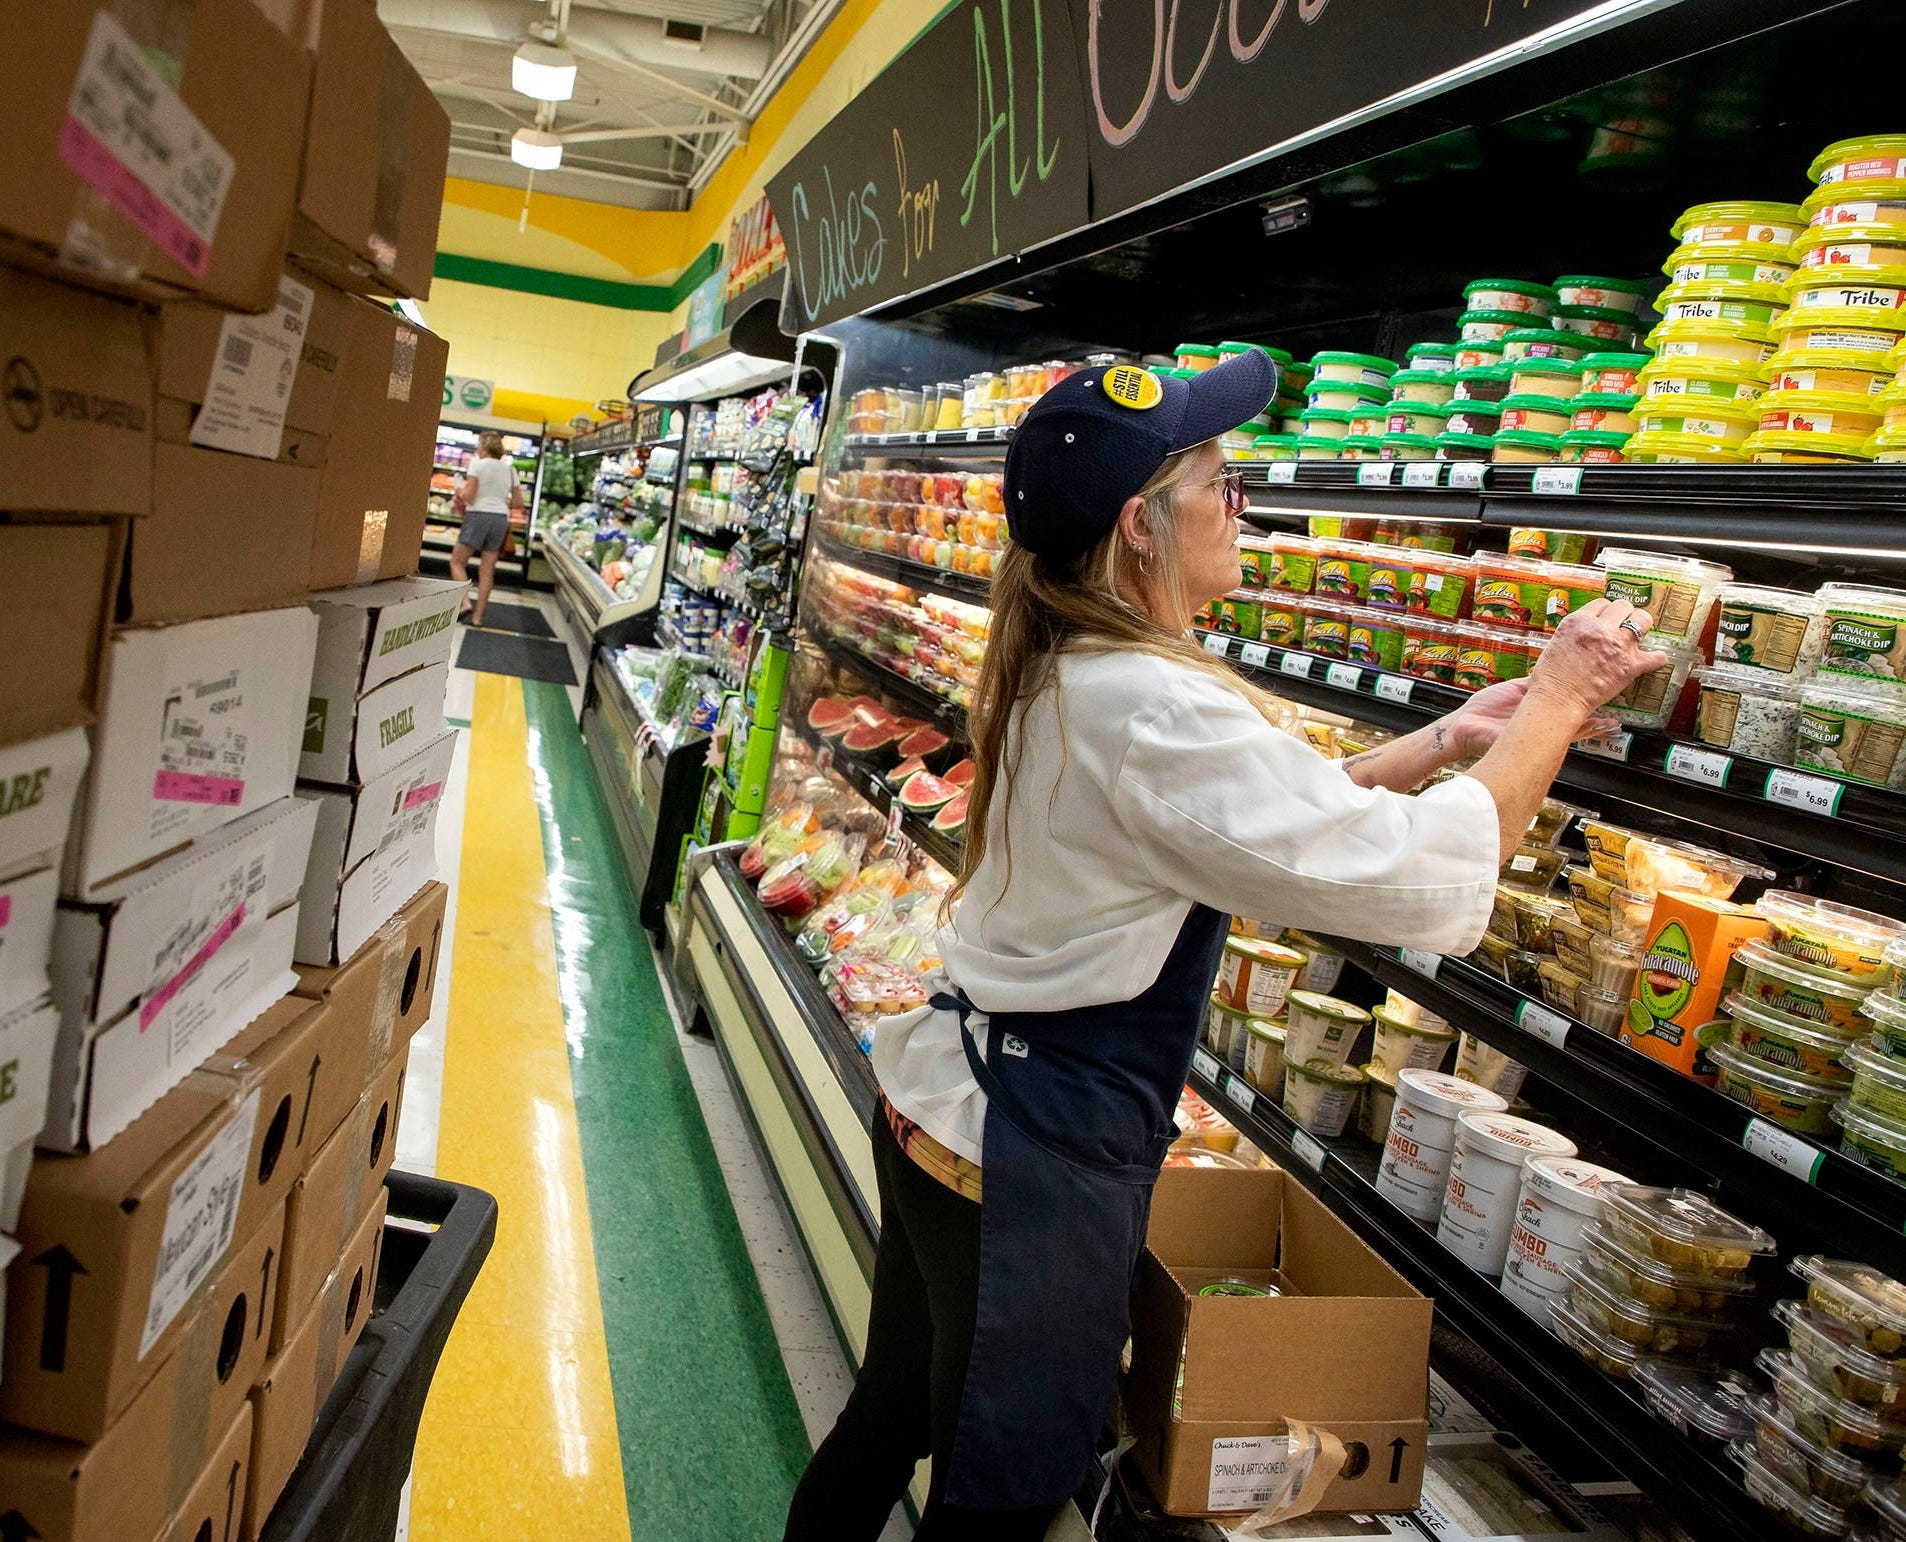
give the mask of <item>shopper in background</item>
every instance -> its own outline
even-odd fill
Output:
[[[467,566],[470,555],[477,554],[479,563],[477,593],[473,608],[465,606],[458,618],[482,627],[494,581],[495,567],[510,532],[509,516],[525,504],[514,466],[505,456],[502,435],[492,431],[479,435],[478,453],[459,488],[458,495],[466,511],[449,564],[453,580],[467,584]]]
[[[875,1539],[922,1457],[933,1458],[919,1541],[1037,1539],[1085,1477],[1111,1400],[1150,1203],[1230,915],[1454,954],[1472,950],[1486,927],[1499,867],[1522,838],[1572,741],[1594,726],[1597,708],[1665,659],[1638,646],[1651,618],[1621,601],[1599,601],[1563,622],[1533,677],[1488,689],[1439,722],[1346,762],[1331,762],[1274,725],[1275,701],[1202,651],[1188,629],[1195,611],[1238,585],[1242,483],[1224,468],[1217,436],[1257,416],[1276,393],[1276,368],[1255,350],[1184,382],[1125,367],[1085,370],[1048,391],[1019,425],[1006,463],[1005,492],[1012,544],[993,578],[991,634],[971,718],[975,779],[964,862],[932,1006],[881,1022],[872,1052],[882,1094],[873,1134],[882,1223],[865,1357],[853,1395],[798,1486],[786,1530],[789,1542]],[[1405,795],[1443,765],[1480,756],[1471,770],[1416,796]]]

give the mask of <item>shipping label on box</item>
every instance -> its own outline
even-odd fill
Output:
[[[225,312],[219,323],[215,351],[189,435],[192,445],[272,460],[278,459],[314,296],[312,288],[289,274],[280,277],[277,306],[261,317]]]
[[[301,779],[336,786],[369,783],[432,743],[444,733],[443,706],[449,664],[442,660],[404,674],[358,697],[310,698],[298,775]]]
[[[65,893],[87,899],[112,880],[292,793],[316,636],[316,618],[302,606],[156,628],[118,631],[111,642],[112,672],[79,818],[68,851]]]

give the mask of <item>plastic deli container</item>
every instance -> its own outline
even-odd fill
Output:
[[[1301,414],[1299,434],[1304,439],[1341,440],[1348,436],[1351,414],[1348,410],[1312,405]],[[1300,456],[1304,447],[1300,446]]]
[[[1761,429],[1756,431],[1740,447],[1752,463],[1826,465],[1863,463],[1874,459],[1869,437],[1853,434]]]
[[[1578,1260],[1567,1268],[1570,1306],[1581,1318],[1595,1328],[1652,1355],[1681,1360],[1706,1358],[1735,1335],[1732,1324],[1724,1318],[1683,1314],[1649,1305],[1597,1275]]]
[[[1775,353],[1772,338],[1759,328],[1748,334],[1725,322],[1683,321],[1658,325],[1646,340],[1659,360],[1688,360],[1719,361],[1757,367],[1762,365]]]
[[[1821,1136],[1833,1131],[1831,1109],[1846,1092],[1845,1085],[1791,1073],[1722,1044],[1709,1052],[1717,1071],[1716,1089],[1724,1096],[1750,1109],[1763,1119],[1797,1133]]]
[[[1623,599],[1650,612],[1654,624],[1651,635],[1689,646],[1700,637],[1721,586],[1732,579],[1732,571],[1724,566],[1691,558],[1616,548],[1602,551],[1597,562],[1607,573],[1607,597]]]
[[[1437,1070],[1450,1046],[1458,1035],[1445,1024],[1410,1022],[1386,1005],[1370,1009],[1375,1028],[1372,1063],[1393,1077],[1407,1069]]]
[[[1572,427],[1572,399],[1564,400],[1555,397],[1517,393],[1505,398],[1501,404],[1500,430],[1558,436]]]
[[[1525,311],[1486,309],[1471,309],[1464,312],[1458,319],[1459,336],[1464,344],[1504,344],[1511,333],[1528,327],[1532,320],[1546,320],[1546,316],[1536,317]]]
[[[1554,328],[1533,328],[1524,326],[1511,331],[1502,339],[1505,363],[1528,358],[1557,357],[1577,362],[1589,353],[1593,346],[1590,340],[1579,334]]]
[[[1634,410],[1636,432],[1655,438],[1689,439],[1720,447],[1740,446],[1759,428],[1759,402],[1747,400],[1691,400],[1687,398],[1642,397]]]
[[[1698,407],[1713,401],[1757,400],[1764,392],[1768,383],[1767,366],[1699,356],[1663,356],[1652,359],[1636,376],[1637,388],[1643,396],[1656,400],[1674,400]]]
[[[1332,1139],[1342,1134],[1365,1078],[1357,1068],[1324,1062],[1304,1063],[1292,1059],[1286,1050],[1283,1109],[1300,1126],[1312,1135]]]
[[[1755,1258],[1775,1252],[1775,1239],[1766,1232],[1723,1211],[1695,1191],[1630,1185],[1602,1190],[1602,1223],[1609,1236],[1632,1253],[1655,1258],[1681,1273],[1726,1279],[1743,1276]]]
[[[1869,1040],[1859,1042],[1849,1049],[1845,1061],[1854,1074],[1850,1100],[1853,1107],[1885,1119],[1894,1124],[1906,1126],[1906,1061],[1894,1058],[1878,1045]]]
[[[1757,1293],[1754,1284],[1744,1276],[1723,1279],[1674,1270],[1653,1256],[1625,1247],[1598,1221],[1582,1229],[1580,1248],[1588,1271],[1617,1290],[1654,1309],[1694,1317],[1737,1316],[1751,1306]]]
[[[1405,1069],[1397,1074],[1394,1110],[1384,1137],[1385,1150],[1376,1181],[1376,1188],[1408,1215],[1424,1222],[1435,1218],[1442,1207],[1459,1119],[1465,1112],[1507,1112],[1508,1099],[1468,1081],[1423,1069]]]
[[[1486,367],[1497,367],[1503,364],[1505,355],[1504,345],[1499,341],[1465,341],[1458,345],[1454,361],[1457,372]]]
[[[1248,1020],[1245,1026],[1245,1046],[1242,1069],[1246,1080],[1253,1088],[1270,1096],[1281,1094],[1283,1075],[1283,1058],[1287,1032],[1282,1025],[1254,1018]]]
[[[1420,371],[1434,371],[1448,374],[1453,372],[1456,346],[1449,344],[1423,342],[1411,345],[1405,354],[1405,369]]]
[[[1665,727],[1674,714],[1686,682],[1694,666],[1701,661],[1702,655],[1697,648],[1672,646],[1664,643],[1657,633],[1650,633],[1648,646],[1668,654],[1669,663],[1635,680],[1604,707],[1604,711],[1628,726],[1658,730]],[[1611,574],[1611,594],[1614,580]]]
[[[1662,265],[1662,270],[1674,285],[1730,284],[1780,287],[1792,276],[1799,264],[1791,251],[1785,260],[1734,254],[1695,247],[1678,247]]]
[[[1398,1088],[1394,1075],[1373,1062],[1362,1067],[1366,1079],[1363,1096],[1358,1109],[1358,1131],[1367,1139],[1378,1145],[1385,1144],[1393,1115]]]
[[[1452,401],[1450,415],[1445,419],[1446,433],[1438,437],[1454,437],[1461,439],[1493,436],[1500,428],[1504,409],[1502,400]],[[1475,458],[1487,459],[1491,456],[1486,454]],[[1493,444],[1488,448],[1493,453]]]
[[[1672,237],[1687,247],[1758,247],[1772,254],[1784,253],[1807,225],[1799,206],[1779,203],[1730,201],[1707,203],[1691,207],[1678,218],[1671,230]]]
[[[1500,1112],[1470,1112],[1458,1117],[1455,1144],[1437,1234],[1440,1241],[1479,1273],[1495,1276],[1503,1271],[1525,1164],[1534,1157],[1576,1155],[1575,1143],[1541,1125]]]
[[[1612,1036],[1618,1033],[1626,1020],[1626,1011],[1629,997],[1624,994],[1588,985],[1578,990],[1576,1016],[1588,1026],[1603,1034]]]
[[[1861,1349],[1892,1364],[1906,1365],[1906,1286],[1863,1263],[1817,1255],[1797,1256],[1789,1266],[1792,1273],[1808,1285],[1807,1305],[1814,1311],[1832,1319],[1856,1335]]]
[[[1558,358],[1541,357],[1520,359],[1509,365],[1510,389],[1500,400],[1507,406],[1509,398],[1543,398],[1568,401],[1583,390],[1583,367],[1581,362]],[[1523,426],[1505,422],[1504,427]]]
[[[1592,1326],[1577,1313],[1566,1296],[1551,1299],[1548,1307],[1550,1323],[1555,1333],[1585,1361],[1613,1378],[1625,1380],[1634,1375],[1638,1364],[1644,1357],[1636,1347]]]
[[[1513,1099],[1519,1094],[1527,1074],[1526,1068],[1501,1051],[1464,1031],[1460,1036],[1458,1054],[1454,1074],[1456,1078],[1473,1083],[1495,1093],[1505,1099]]]
[[[1551,1298],[1567,1291],[1566,1269],[1584,1254],[1586,1233],[1601,1211],[1600,1191],[1604,1186],[1631,1182],[1625,1175],[1575,1157],[1541,1157],[1529,1161],[1523,1172],[1503,1276],[1504,1292],[1520,1297]],[[1517,1302],[1534,1317],[1526,1301]]]
[[[1906,1410],[1906,1366],[1897,1359],[1875,1354],[1865,1346],[1864,1334],[1835,1317],[1792,1299],[1777,1302],[1772,1313],[1787,1331],[1790,1351],[1814,1383],[1862,1406],[1889,1411]]]
[[[1233,1008],[1224,995],[1214,993],[1207,1011],[1204,1034],[1204,1041],[1213,1054],[1221,1061],[1231,1065],[1234,1045],[1245,1034],[1249,1020],[1249,1015]],[[1239,1057],[1237,1064],[1241,1064],[1243,1052],[1241,1046],[1236,1052]]]
[[[1385,1007],[1398,1019],[1412,1025],[1445,1029],[1450,1028],[1447,1020],[1414,1002],[1392,988],[1386,992]]]
[[[1637,318],[1634,312],[1598,306],[1562,306],[1554,319],[1554,326],[1559,330],[1574,333],[1602,344],[1624,349],[1633,348],[1638,332]]]
[[[1546,434],[1528,430],[1514,430],[1504,429],[1495,434],[1492,460],[1507,464],[1544,464],[1556,462],[1560,454],[1560,439],[1558,434]]]
[[[1454,686],[1460,653],[1461,634],[1457,623],[1433,617],[1411,614],[1405,622],[1405,650],[1402,663],[1403,673]]]
[[[1756,1365],[1773,1380],[1776,1400],[1807,1433],[1829,1449],[1869,1457],[1895,1457],[1906,1443],[1906,1411],[1872,1409],[1843,1397],[1812,1379],[1804,1362],[1787,1350],[1763,1350],[1756,1358]]]
[[[1871,987],[1885,984],[1892,976],[1886,960],[1889,950],[1906,938],[1906,923],[1888,916],[1788,891],[1774,890],[1763,895],[1756,906],[1769,921],[1771,946],[1797,964],[1842,975],[1851,984]]]
[[[1736,1371],[1715,1372],[1679,1362],[1643,1356],[1634,1367],[1633,1378],[1654,1414],[1710,1456],[1725,1450],[1730,1443],[1752,1431],[1753,1421],[1745,1406],[1752,1393],[1752,1382]]]
[[[1886,412],[1876,396],[1829,390],[1786,389],[1776,386],[1759,399],[1760,432],[1858,439],[1862,442],[1881,427]]]
[[[1906,700],[1892,687],[1837,678],[1812,680],[1803,688],[1801,717],[1798,725],[1795,764],[1854,781],[1906,790]]]
[[[1739,948],[1735,959],[1744,971],[1740,991],[1746,998],[1763,1008],[1851,1039],[1865,1032],[1865,1023],[1859,1009],[1873,988],[1871,984],[1855,984],[1849,975],[1804,964],[1763,941],[1748,941]]]
[[[1704,743],[1738,754],[1784,765],[1793,760],[1801,708],[1802,682],[1755,670],[1717,667],[1692,671],[1700,692],[1696,721],[1696,736]]]
[[[1325,946],[1307,933],[1292,930],[1286,932],[1284,940],[1288,945],[1307,954],[1308,960],[1296,983],[1296,989],[1311,992],[1326,993],[1335,988],[1341,976],[1345,962],[1342,954]]]
[[[1842,1089],[1853,1078],[1846,1057],[1856,1041],[1760,1007],[1752,1000],[1736,991],[1723,1002],[1732,1022],[1730,1045],[1741,1053],[1795,1074],[1841,1085]]]
[[[1453,401],[1469,403],[1481,402],[1497,403],[1512,392],[1514,371],[1512,366],[1501,364],[1484,364],[1456,370],[1453,375],[1455,387]]]
[[[1468,613],[1476,569],[1470,558],[1413,548],[1409,561],[1409,586],[1405,605],[1410,612],[1451,621]]]
[[[1715,663],[1783,677],[1809,677],[1819,663],[1824,643],[1824,607],[1819,597],[1790,590],[1746,584],[1723,583],[1715,594],[1719,612],[1715,645]]]
[[[1894,375],[1885,360],[1863,355],[1844,356],[1831,351],[1790,352],[1782,350],[1769,363],[1769,389],[1835,392],[1855,397],[1882,396],[1894,382]]]
[[[1877,1025],[1873,1038],[1890,1055],[1906,1057],[1906,1002],[1896,992],[1897,986],[1891,989],[1875,990],[1862,1005],[1862,1014]],[[1889,958],[1896,956],[1898,950],[1889,950]]]
[[[1564,463],[1618,464],[1627,461],[1626,452],[1630,436],[1625,432],[1572,429],[1559,438],[1559,459]]]
[[[1558,302],[1558,291],[1551,286],[1514,279],[1477,279],[1462,290],[1466,308],[1470,312],[1492,311],[1525,314],[1532,313],[1545,318],[1553,314]]]
[[[1783,1408],[1775,1396],[1760,1394],[1749,1401],[1748,1410],[1754,1424],[1754,1453],[1762,1467],[1794,1495],[1807,1496],[1843,1510],[1859,1500],[1868,1482],[1878,1475],[1874,1468],[1853,1455],[1833,1450],[1804,1428],[1804,1419],[1791,1409]],[[1796,1509],[1790,1497],[1776,1508]]]
[[[1817,594],[1825,616],[1820,673],[1848,678],[1855,683],[1882,686],[1906,695],[1906,591],[1854,584],[1827,584]]]
[[[1624,279],[1590,276],[1571,275],[1555,279],[1555,290],[1560,305],[1566,307],[1592,307],[1625,312],[1632,316],[1640,313],[1645,307],[1651,286]]]
[[[1780,1519],[1787,1529],[1801,1536],[1833,1542],[1850,1534],[1853,1523],[1853,1512],[1810,1496],[1805,1487],[1796,1487],[1763,1461],[1757,1450],[1737,1441],[1731,1452],[1741,1465],[1743,1486],[1750,1497]]]
[[[1365,1026],[1371,1022],[1371,1015],[1362,1008],[1336,998],[1302,990],[1291,990],[1286,1004],[1287,1024],[1287,1057],[1294,1062],[1309,1064],[1321,1062],[1342,1067]]]
[[[1225,954],[1220,976],[1221,989],[1227,989],[1232,1006],[1253,1016],[1273,1019],[1283,1014],[1286,999],[1306,961],[1305,954],[1274,942],[1251,938],[1229,938],[1225,944]]]
[[[1454,396],[1455,384],[1452,370],[1412,367],[1400,371],[1391,378],[1391,409],[1412,405],[1445,405]]]
[[[1328,351],[1315,354],[1310,362],[1313,370],[1312,384],[1322,381],[1349,383],[1373,387],[1385,387],[1400,367],[1393,361],[1375,356],[1349,352]]]
[[[1833,1109],[1833,1118],[1841,1129],[1841,1152],[1849,1157],[1900,1182],[1906,1182],[1906,1124],[1855,1106],[1850,1103],[1842,1103]]]
[[[1638,423],[1634,410],[1638,399],[1635,395],[1616,393],[1585,393],[1576,397],[1568,404],[1571,410],[1570,433],[1595,432],[1619,434],[1625,437],[1636,431]]]
[[[1746,463],[1748,457],[1741,445],[1728,444],[1681,434],[1658,434],[1638,433],[1630,439],[1625,453],[1628,461],[1640,464],[1701,465],[1729,465]]]

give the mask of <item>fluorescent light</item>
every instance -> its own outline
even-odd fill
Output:
[[[539,101],[558,102],[570,100],[574,92],[578,66],[574,57],[565,49],[536,41],[527,41],[517,50],[512,59],[512,85],[516,92]]]
[[[561,136],[544,130],[525,128],[516,131],[512,137],[510,151],[512,161],[532,170],[552,170],[561,166],[563,143]]]
[[[725,352],[689,368],[655,385],[633,393],[633,399],[645,402],[675,403],[709,399],[760,387],[773,382],[791,378],[793,366],[789,363],[737,352]]]

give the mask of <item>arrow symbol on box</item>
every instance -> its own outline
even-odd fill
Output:
[[[1401,1474],[1404,1456],[1408,1448],[1408,1441],[1401,1436],[1391,1441],[1392,1459],[1389,1481],[1393,1485],[1399,1483]]]
[[[34,1265],[48,1269],[46,1301],[40,1350],[40,1365],[43,1370],[56,1373],[64,1372],[71,1305],[72,1282],[75,1275],[85,1275],[87,1271],[64,1245],[57,1245],[33,1260]],[[0,1542],[12,1542],[12,1537],[0,1531]]]
[[[0,1542],[34,1542],[42,1536],[16,1508],[0,1516]]]

